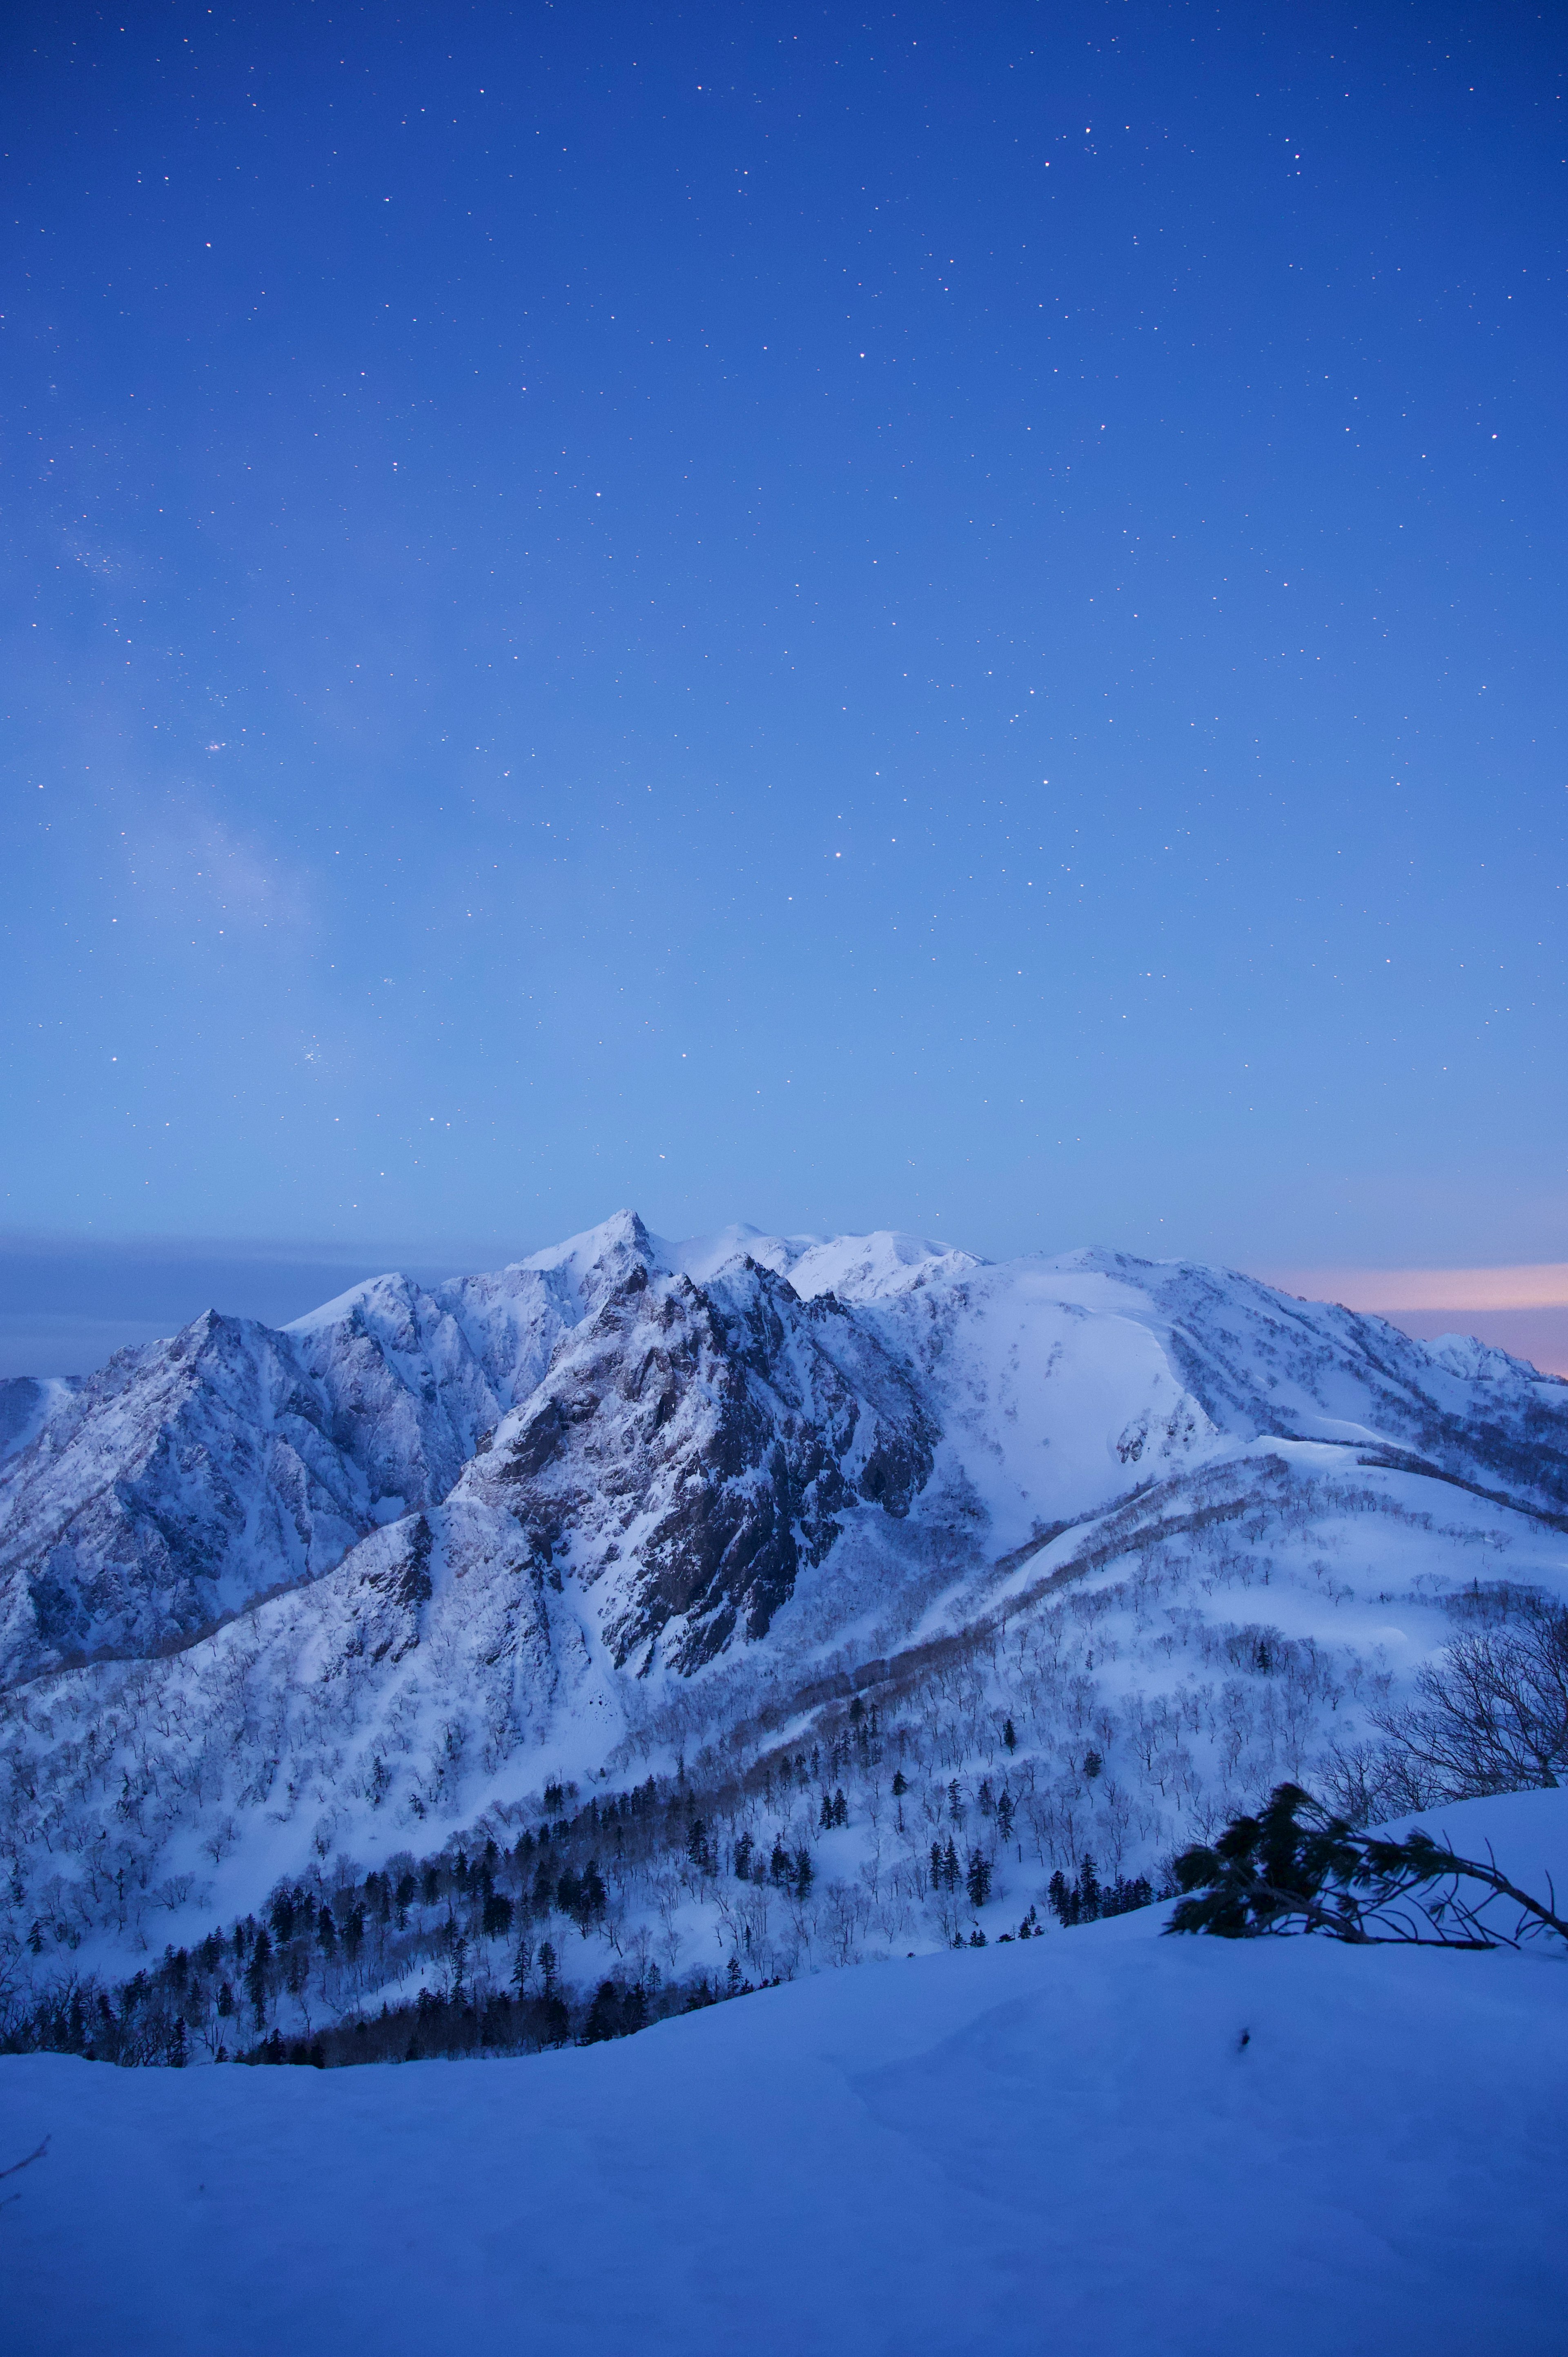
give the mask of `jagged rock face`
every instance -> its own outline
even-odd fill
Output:
[[[800,1566],[820,1564],[857,1501],[899,1516],[929,1475],[936,1427],[899,1362],[831,1296],[803,1305],[787,1282],[741,1258],[706,1291],[663,1269],[641,1222],[625,1214],[575,1247],[429,1293],[399,1276],[378,1279],[282,1331],[210,1313],[170,1341],[122,1353],[71,1396],[16,1386],[15,1423],[39,1427],[0,1473],[0,1683],[96,1654],[148,1654],[194,1639],[280,1587],[318,1580],[379,1526],[438,1504],[463,1485],[523,1527],[526,1560],[548,1571],[569,1560],[589,1585],[621,1565],[606,1587],[604,1638],[619,1663],[662,1635],[668,1662],[693,1670],[740,1631],[758,1637],[791,1591]]]
[[[9,1383],[0,1403],[9,1456],[0,1467],[0,1683],[102,1652],[145,1654],[192,1640],[278,1587],[318,1581],[381,1525],[466,1497],[499,1514],[534,1572],[593,1593],[591,1621],[616,1664],[693,1671],[735,1642],[765,1636],[805,1570],[823,1565],[856,1510],[896,1521],[929,1494],[965,1492],[1002,1553],[1041,1525],[1198,1462],[1227,1441],[1272,1434],[1392,1446],[1560,1512],[1568,1502],[1564,1389],[1498,1352],[1429,1351],[1378,1319],[1293,1300],[1235,1275],[1097,1252],[997,1266],[902,1237],[818,1241],[736,1232],[691,1246],[661,1246],[629,1212],[532,1261],[426,1292],[401,1276],[377,1279],[282,1331],[210,1313],[169,1342],[124,1352],[81,1384]]]
[[[748,1230],[672,1246],[625,1214],[525,1264],[425,1292],[397,1276],[375,1280],[280,1332],[211,1314],[169,1342],[124,1353],[82,1384],[12,1387],[0,1486],[0,1671],[15,1686],[0,1727],[0,1841],[63,1921],[90,1919],[108,1853],[132,1859],[142,1892],[230,1858],[241,1880],[270,1859],[363,1842],[380,1853],[542,1783],[541,1768],[589,1776],[670,1732],[703,1745],[765,1696],[784,1706],[816,1680],[931,1632],[983,1629],[998,1598],[1068,1575],[1041,1551],[1072,1545],[1092,1563],[1244,1510],[1250,1539],[1301,1520],[1292,1491],[1342,1466],[1360,1496],[1373,1480],[1414,1536],[1457,1514],[1444,1543],[1560,1548],[1568,1489],[1568,1386],[1500,1353],[1412,1342],[1381,1321],[1288,1298],[1235,1275],[1095,1252],[994,1265],[909,1238],[767,1238]]]
[[[15,1403],[41,1429],[0,1469],[0,1683],[101,1652],[146,1653],[193,1638],[280,1586],[320,1577],[377,1525],[443,1499],[521,1386],[529,1389],[577,1306],[559,1275],[512,1271],[427,1293],[401,1276],[380,1279],[285,1331],[209,1313],[169,1341],[123,1352],[73,1392]]]
[[[830,1296],[803,1305],[789,1285],[748,1259],[707,1287],[637,1265],[561,1348],[539,1393],[503,1424],[461,1489],[502,1508],[524,1527],[532,1563],[600,1590],[595,1611],[617,1666],[655,1654],[687,1673],[722,1651],[738,1632],[757,1641],[792,1592],[800,1567],[822,1563],[858,1503],[900,1518],[930,1475],[938,1433],[906,1370]]]
[[[0,1503],[0,1634],[13,1677],[96,1648],[146,1652],[201,1630],[265,1588],[329,1567],[371,1523],[371,1495],[364,1477],[330,1434],[330,1403],[306,1379],[285,1339],[250,1322],[208,1315],[168,1343],[120,1353],[57,1413],[34,1442],[7,1466]]]

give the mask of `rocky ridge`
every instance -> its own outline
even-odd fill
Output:
[[[171,1341],[122,1353],[96,1376],[12,1402],[18,1442],[0,1474],[0,1639],[7,1683],[0,1829],[17,1888],[50,1885],[60,1921],[133,1859],[142,1890],[227,1875],[238,1891],[302,1853],[351,1841],[373,1852],[564,1774],[593,1777],[698,1743],[874,1663],[1036,1611],[1035,1597],[1170,1556],[1185,1532],[1240,1515],[1257,1551],[1305,1524],[1326,1483],[1353,1481],[1396,1529],[1402,1578],[1457,1582],[1480,1550],[1512,1549],[1539,1580],[1568,1562],[1568,1385],[1475,1344],[1419,1345],[1380,1320],[1290,1298],[1230,1273],[1096,1252],[995,1265],[910,1238],[784,1239],[746,1231],[669,1245],[628,1214],[507,1270],[425,1291],[399,1276],[376,1279],[281,1331],[209,1313]],[[1387,1527],[1362,1535],[1365,1581],[1387,1582]],[[1434,1504],[1444,1517],[1444,1554],[1409,1536]]]

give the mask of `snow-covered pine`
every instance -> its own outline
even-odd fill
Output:
[[[792,1968],[947,1938],[918,1871],[955,1785],[967,1823],[958,1846],[993,1867],[995,1908],[1017,1913],[1090,1848],[1109,1875],[1134,1874],[1336,1748],[1350,1762],[1368,1713],[1453,1634],[1455,1611],[1527,1588],[1568,1595],[1568,1385],[1466,1340],[1425,1347],[1388,1326],[1218,1271],[1095,1252],[994,1265],[909,1237],[774,1238],[748,1230],[672,1246],[627,1213],[527,1263],[429,1291],[386,1276],[280,1331],[213,1314],[83,1381],[0,1394],[16,1445],[0,1478],[0,1644],[6,1675],[0,1835],[10,1936],[77,1959],[183,1939],[261,1904],[281,1877],[323,1880],[495,1831],[510,1846],[554,1782],[608,1796],[659,1776],[694,1794],[704,1821],[817,1865],[789,1928]],[[780,1807],[774,1762],[832,1746],[854,1694],[877,1703],[878,1756],[835,1768],[851,1823],[824,1826],[816,1782]],[[700,1873],[691,1888],[611,1893],[625,1933],[656,1921],[675,1962],[732,1953]],[[1008,1797],[1005,1846],[980,1790]]]

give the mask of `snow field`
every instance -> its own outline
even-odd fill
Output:
[[[0,2061],[0,2147],[7,2161],[50,2136],[47,2157],[7,2184],[0,2323],[16,2357],[240,2357],[489,2348],[808,2357],[837,2351],[937,2357],[972,2351],[1208,2357],[1264,2346],[1283,2357],[1558,2352],[1567,2281],[1568,1960],[1546,1944],[1523,1954],[1159,1938],[1159,1910],[1015,1945],[822,1976],[673,2021],[623,2042],[523,2061],[345,2071],[121,2072],[50,2056]],[[1568,1795],[1541,1793],[1465,1804],[1424,1820],[1539,1886],[1549,1864],[1568,1889]]]

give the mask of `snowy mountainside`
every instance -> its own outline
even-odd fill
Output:
[[[0,1377],[0,1463],[27,1448],[66,1406],[80,1385],[80,1378],[63,1377],[48,1378]]]
[[[596,1232],[590,1265],[564,1247],[494,1275],[450,1282],[430,1293],[398,1275],[370,1281],[281,1330],[209,1312],[170,1340],[121,1351],[97,1374],[71,1386],[12,1384],[18,1441],[0,1472],[0,1683],[98,1652],[145,1653],[196,1636],[263,1593],[324,1574],[380,1523],[446,1498],[486,1432],[540,1380],[555,1344],[614,1277],[625,1222]]]
[[[855,1678],[931,1721],[930,1757],[982,1776],[1009,1711],[1023,1732],[1040,1865],[1086,1827],[1129,1864],[1290,1768],[1444,1640],[1444,1598],[1483,1575],[1562,1591],[1568,1577],[1568,1386],[1496,1351],[1477,1357],[1219,1272],[1091,1252],[996,1265],[908,1237],[770,1238],[750,1230],[668,1245],[628,1212],[524,1264],[424,1292],[399,1277],[378,1278],[280,1332],[210,1315],[168,1343],[124,1353],[55,1407],[0,1480],[0,1592],[12,1681],[0,1752],[0,1849],[13,1860],[11,1908],[69,1943],[106,1921],[135,1939],[160,1910],[247,1904],[277,1876],[340,1849],[376,1857],[524,1801],[549,1779],[620,1776],[729,1743],[760,1750]],[[1089,1750],[1113,1770],[1085,1781]],[[931,1701],[956,1676],[962,1703]]]
[[[639,1265],[557,1351],[547,1382],[505,1420],[454,1491],[452,1502],[481,1500],[519,1524],[557,1592],[567,1577],[594,1599],[596,1620],[618,1669],[639,1652],[642,1676],[661,1654],[680,1673],[697,1669],[740,1633],[759,1641],[792,1594],[800,1566],[821,1564],[857,1506],[901,1519],[930,1479],[935,1429],[901,1361],[830,1295],[802,1303],[788,1284],[745,1259],[697,1286],[682,1272],[662,1281]]]

